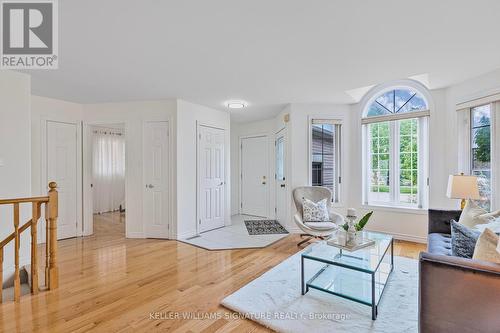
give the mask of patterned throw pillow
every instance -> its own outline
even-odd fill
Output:
[[[327,207],[327,200],[325,199],[319,201],[319,202],[315,203],[309,199],[303,198],[303,218],[304,222],[325,222],[330,221],[329,215]]]
[[[452,255],[455,256],[472,259],[474,252],[475,246],[480,234],[480,232],[469,228],[464,225],[452,220],[451,223],[451,239]]]

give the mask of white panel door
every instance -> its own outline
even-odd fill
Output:
[[[275,144],[276,179],[276,219],[282,224],[286,225],[287,211],[287,195],[288,191],[286,187],[286,142],[285,135],[284,131],[277,134]]]
[[[143,214],[145,233],[145,237],[150,238],[169,238],[169,170],[170,165],[169,156],[169,144],[168,121],[149,121],[144,123],[143,160],[144,182],[143,209]]]
[[[225,139],[225,130],[202,126],[198,126],[198,144],[197,148],[198,162],[198,221],[199,225],[198,232],[203,232],[225,226],[225,151],[224,147]]]
[[[269,193],[268,140],[267,136],[260,136],[241,139],[241,200],[240,205],[242,214],[252,215],[256,216],[267,217],[269,213]]]
[[[77,132],[77,124],[47,121],[47,178],[49,182],[54,181],[58,183],[59,202],[58,209],[59,207],[57,226],[58,227],[57,234],[58,239],[68,238],[77,236],[78,215],[77,211],[78,207],[77,198],[77,155],[78,147]]]

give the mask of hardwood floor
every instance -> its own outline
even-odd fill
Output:
[[[23,296],[19,305],[12,302],[0,305],[0,331],[5,332],[230,332],[268,332],[265,328],[251,321],[239,318],[226,318],[229,311],[219,305],[223,298],[262,274],[299,250],[296,245],[299,240],[298,235],[291,235],[266,248],[216,251],[208,251],[175,241],[131,239],[124,239],[124,218],[119,213],[96,215],[94,236],[59,241],[59,257],[60,285],[58,290]],[[395,255],[416,258],[425,245],[399,241],[395,245]],[[211,314],[211,318],[204,319],[196,318],[187,320],[175,317],[200,313]]]

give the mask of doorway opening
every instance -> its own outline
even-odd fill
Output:
[[[125,184],[126,174],[126,161],[125,157],[126,151],[125,128],[124,124],[113,124],[109,125],[94,125],[90,127],[91,141],[90,151],[91,163],[91,199],[93,219],[93,231],[96,236],[102,234],[120,236],[125,237],[126,199],[126,188]]]

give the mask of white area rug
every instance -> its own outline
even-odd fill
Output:
[[[371,307],[312,289],[305,296],[301,296],[300,277],[300,252],[289,258],[280,264],[227,297],[222,301],[222,305],[278,332],[382,332],[386,333],[397,332],[418,332],[418,261],[401,257],[394,257],[395,266],[379,304],[377,320],[371,321]],[[306,266],[305,276],[312,276],[316,271],[309,260]]]

